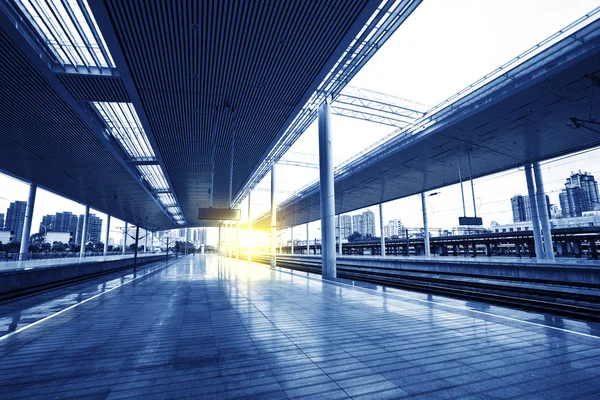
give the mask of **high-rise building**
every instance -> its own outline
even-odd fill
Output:
[[[78,218],[70,212],[61,212],[54,215],[47,215],[43,217],[40,224],[39,233],[43,234],[51,231],[54,232],[64,232],[71,233],[73,237],[76,237],[77,232],[78,228]]]
[[[353,234],[355,232],[360,233],[360,232],[362,225],[362,214],[354,214],[356,215],[352,215],[352,230]]]
[[[22,236],[27,205],[27,201],[16,201],[12,202],[7,210],[6,217],[6,230],[13,231],[14,233],[14,240],[20,242],[22,238]]]
[[[363,213],[363,235],[366,236],[375,236],[375,213],[372,211],[368,210]]]
[[[532,219],[531,209],[529,200],[529,196],[516,195],[511,198],[511,203],[513,218],[513,222],[520,222],[531,221]],[[548,216],[552,218],[551,206],[548,194],[546,197],[546,207],[548,211]]]
[[[390,238],[393,236],[403,236],[404,234],[404,227],[401,221],[397,219],[391,219],[384,227],[384,233],[385,237]]]
[[[528,196],[516,195],[511,198],[511,203],[513,218],[513,222],[521,222],[531,220],[531,216],[526,214],[530,214]]]
[[[78,217],[71,212],[65,212],[55,214],[55,220],[54,224],[53,231],[60,232],[68,232],[72,233],[73,237],[75,237],[77,232],[78,224]]]
[[[349,215],[341,215],[339,219],[340,221],[340,236],[342,240],[346,240],[353,232],[352,227],[352,217]]]
[[[54,215],[46,215],[42,217],[42,220],[40,224],[38,232],[41,234],[47,234],[47,232],[51,231],[55,231],[55,226],[56,216]]]
[[[559,195],[562,212],[562,217],[574,217],[581,216],[582,212],[600,209],[600,199],[597,182],[595,181],[594,176],[586,172],[582,174],[580,170],[578,173],[572,173],[570,177],[566,179],[565,187]]]
[[[2,213],[0,213],[0,230],[3,230],[4,228],[4,219],[5,215]]]
[[[87,231],[87,238],[84,239],[85,243],[97,243],[101,241],[102,219],[98,217],[94,214],[89,214],[88,224]],[[82,242],[83,225],[85,217],[82,213],[77,220],[76,240],[75,241],[76,244],[81,244]]]
[[[352,231],[360,233],[364,237],[371,237],[375,236],[375,215],[373,211],[368,210],[360,214],[352,215]]]
[[[94,214],[90,214],[89,217],[88,224],[89,242],[96,243],[102,242],[101,241],[102,223],[102,219],[98,217]]]

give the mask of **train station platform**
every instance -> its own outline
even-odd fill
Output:
[[[470,302],[352,282],[328,282],[310,274],[214,256],[193,255],[107,276],[0,304],[0,399],[85,398],[111,399],[126,398],[163,399],[177,398],[352,399],[490,399],[513,398],[542,399],[597,399],[600,392],[600,325]]]
[[[0,263],[0,301],[10,298],[17,297],[27,293],[31,293],[61,285],[72,283],[79,280],[109,273],[118,270],[126,269],[136,265],[142,265],[166,259],[168,255],[160,253],[140,253],[137,258],[131,253],[102,256],[92,256],[19,261]]]

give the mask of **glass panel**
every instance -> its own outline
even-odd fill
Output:
[[[146,157],[155,157],[154,153],[135,110],[131,103],[101,102],[93,102],[92,104],[104,120],[109,129],[110,134],[117,140],[128,155],[133,158]]]
[[[59,1],[27,0],[14,0],[22,13],[31,23],[41,38],[47,45],[56,62],[65,65],[104,68],[115,68],[114,62],[89,7],[87,0],[82,0],[83,10],[77,0]],[[97,38],[101,41],[98,44]]]

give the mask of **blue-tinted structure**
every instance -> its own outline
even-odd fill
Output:
[[[63,398],[261,398],[438,399],[558,398],[593,399],[600,393],[600,270],[597,262],[556,262],[555,254],[586,250],[597,258],[597,228],[552,230],[539,161],[600,145],[596,120],[590,116],[594,87],[600,86],[600,7],[438,105],[426,105],[394,95],[347,85],[418,7],[421,0],[291,1],[93,0],[0,0],[0,171],[29,183],[29,198],[5,219],[18,235],[1,233],[20,247],[0,262],[0,399]],[[430,238],[426,204],[436,189],[469,179],[475,206],[473,179],[519,166],[525,170],[532,231]],[[75,239],[81,245],[58,255],[29,253],[31,229],[38,187],[83,204]],[[378,123],[394,131],[353,158],[334,169],[331,114]],[[394,238],[386,241],[382,203],[420,193],[423,226],[413,238],[396,226]],[[276,194],[277,163],[319,169],[319,180],[278,204]],[[342,248],[340,214],[378,204],[379,216],[365,211],[363,230],[368,240]],[[319,156],[312,160],[287,151],[317,119]],[[250,199],[259,182],[270,173],[270,211],[253,222]],[[304,245],[276,246],[281,230],[307,224]],[[210,247],[205,236],[196,250],[189,228],[218,227],[218,245]],[[120,250],[109,252],[111,217],[125,222]],[[252,228],[270,233],[269,251],[253,255]],[[102,235],[94,211],[107,214],[103,249],[88,250]],[[320,240],[310,241],[308,223],[320,220]],[[468,217],[462,190],[463,220],[481,226],[476,209]],[[247,201],[248,222],[240,226],[240,204]],[[491,257],[508,245],[514,253],[502,260]],[[43,228],[58,223],[58,214],[43,219]],[[248,248],[240,248],[240,236],[248,231]],[[344,236],[354,223],[346,216]]]

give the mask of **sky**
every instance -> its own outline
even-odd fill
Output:
[[[424,0],[421,4],[349,84],[379,91],[434,106],[598,6],[598,0]],[[493,221],[501,223],[511,223],[510,196],[527,193],[523,171],[513,170],[474,180],[477,215],[483,217],[485,227]],[[349,158],[392,131],[390,127],[338,116],[332,116],[333,152],[336,165]],[[545,184],[551,203],[558,204],[558,195],[571,171],[586,170],[600,178],[600,149],[542,164]],[[454,185],[439,190],[439,195],[428,197],[429,227],[450,229],[458,224],[458,216],[462,215],[460,186]],[[295,191],[317,179],[318,169],[278,166],[276,201],[283,201]],[[84,212],[84,206],[38,188],[32,233],[37,232],[42,216],[62,211],[70,211],[79,214]],[[422,227],[420,196],[412,196],[384,204],[384,221],[398,217],[407,227]],[[27,200],[28,184],[0,174],[0,213],[4,213],[11,200]],[[252,215],[255,219],[269,209],[270,175],[267,175],[252,195]],[[290,150],[294,153],[318,155],[317,126],[315,121]],[[464,182],[467,215],[473,215],[470,182]],[[122,237],[119,228],[125,223],[113,219],[110,236],[117,241]],[[316,238],[319,234],[319,222],[310,224],[310,236]],[[209,244],[216,244],[217,229],[209,229]],[[241,203],[243,224],[247,218],[247,201]],[[294,236],[299,239],[305,237],[305,228],[297,228]],[[288,229],[280,236],[285,240],[290,237]],[[105,214],[94,212],[106,221]],[[265,241],[267,235],[263,235],[258,241]]]

